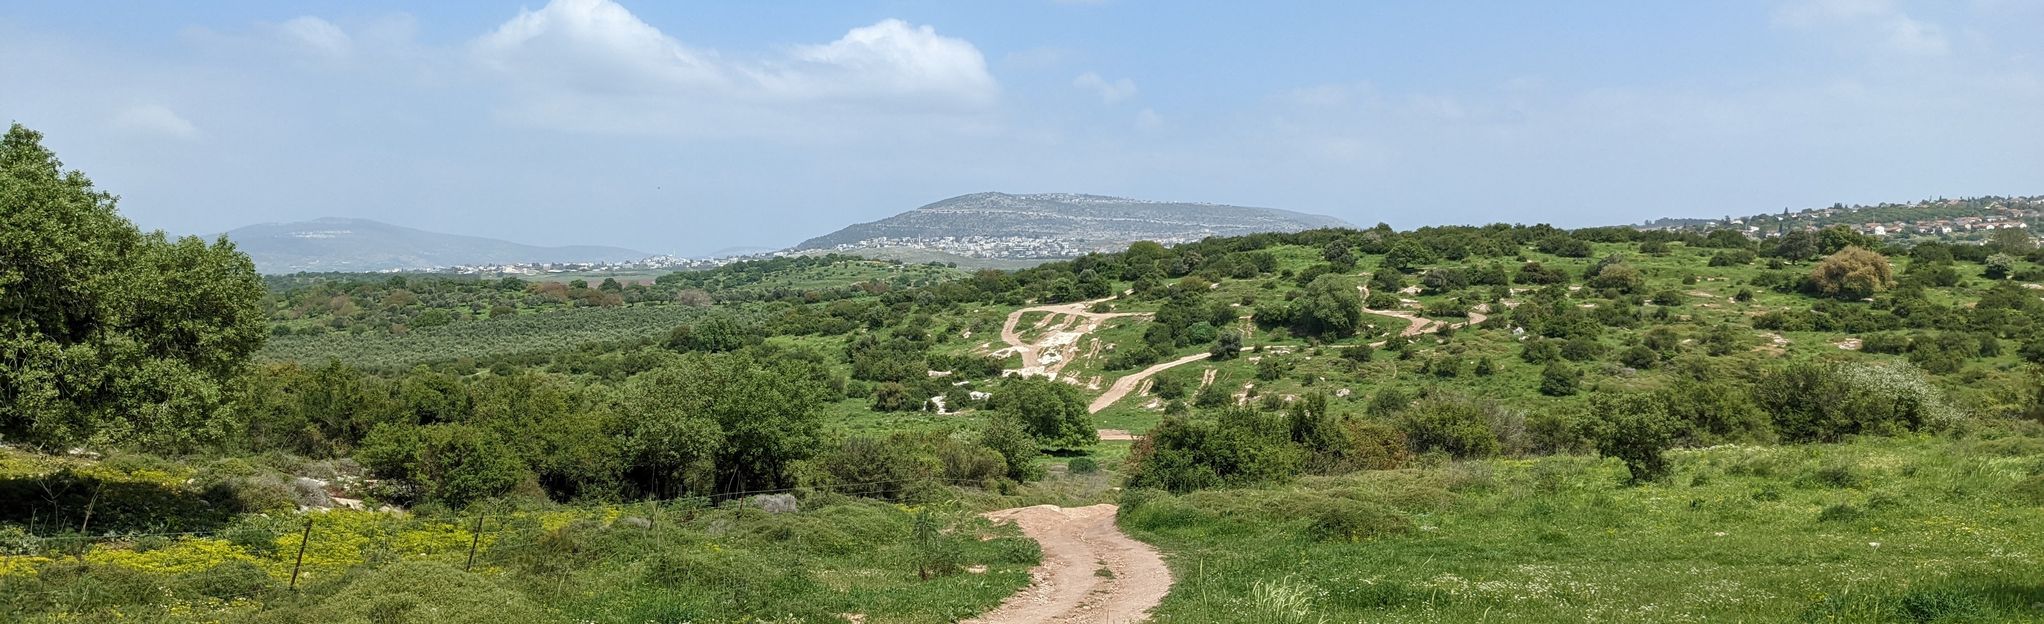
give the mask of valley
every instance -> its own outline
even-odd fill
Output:
[[[2034,615],[2044,541],[2044,255],[2030,238],[1901,245],[1842,226],[1763,239],[1712,232],[1524,225],[1326,228],[1146,243],[1005,272],[827,254],[763,258],[631,278],[325,273],[260,276],[231,244],[151,239],[110,220],[87,228],[99,262],[32,274],[101,277],[0,293],[84,293],[106,303],[67,323],[23,313],[0,467],[0,616],[22,622],[534,621],[1112,622],[1525,621],[2019,621]],[[119,289],[107,285],[198,282],[209,288]],[[166,327],[158,310],[211,310]]]

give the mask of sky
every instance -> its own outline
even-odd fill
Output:
[[[778,247],[966,192],[1072,192],[1270,207],[1331,215],[1362,226],[1542,222],[1571,227],[1923,198],[2044,194],[2044,0],[1789,0],[1512,2],[1226,2],[1109,0],[718,2],[564,0],[519,2],[0,0],[0,116],[46,133],[46,145],[121,199],[122,213],[146,228],[203,235],[255,223],[342,216],[539,244],[611,244],[650,252],[701,255],[733,247]]]

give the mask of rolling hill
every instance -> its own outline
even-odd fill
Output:
[[[225,234],[254,260],[259,272],[273,274],[309,271],[377,271],[433,268],[462,265],[547,262],[610,262],[642,259],[652,254],[617,247],[595,246],[535,246],[488,238],[432,232],[364,219],[324,218],[301,222],[260,224],[238,228]]]

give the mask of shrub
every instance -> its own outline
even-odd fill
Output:
[[[1467,399],[1445,396],[1434,396],[1417,401],[1400,413],[1398,422],[1413,450],[1420,452],[1441,451],[1457,458],[1480,458],[1493,456],[1499,453],[1500,444],[1482,405]]]
[[[1034,463],[1040,452],[1037,442],[1011,417],[998,415],[985,421],[980,433],[980,443],[999,454],[1004,458],[1006,476],[1016,481],[1026,481],[1041,477],[1041,468]]]
[[[1821,510],[1817,518],[1817,522],[1849,522],[1858,520],[1866,515],[1864,510],[1849,503],[1837,503],[1828,506]]]
[[[1015,378],[1007,381],[990,402],[990,406],[1011,416],[1031,435],[1044,445],[1055,448],[1074,448],[1089,445],[1097,441],[1097,436],[1086,411],[1086,403],[1075,386],[1042,378]]]
[[[182,593],[221,600],[256,599],[277,588],[277,583],[265,571],[248,561],[230,560],[200,571],[190,572],[179,575],[177,585]]]
[[[1588,408],[1592,416],[1588,422],[1591,429],[1590,436],[1601,455],[1621,459],[1626,465],[1634,483],[1657,480],[1668,472],[1664,451],[1673,445],[1677,424],[1667,413],[1662,402],[1648,395],[1599,393],[1590,397]]]
[[[1882,363],[1828,364],[1797,363],[1767,372],[1755,383],[1753,392],[1756,405],[1773,416],[1774,426],[1786,442],[1831,441],[1853,434],[1883,434],[1948,428],[1959,420],[1961,412],[1947,403],[1941,391],[1929,383],[1920,373],[1907,365]]]
[[[1550,362],[1543,371],[1539,391],[1544,395],[1561,397],[1574,395],[1578,392],[1581,381],[1581,373],[1560,362]]]
[[[1631,368],[1644,370],[1656,367],[1659,363],[1659,354],[1644,346],[1636,345],[1623,352],[1619,359],[1621,363]]]
[[[1126,464],[1128,487],[1152,487],[1182,492],[1224,485],[1244,485],[1280,481],[1298,474],[1303,463],[1304,452],[1293,445],[1284,420],[1251,409],[1231,408],[1212,419],[1168,417],[1133,447]]]
[[[1072,474],[1095,474],[1098,470],[1098,465],[1096,461],[1090,458],[1084,457],[1072,458],[1068,463],[1068,471]]]
[[[1893,287],[1895,282],[1893,272],[1887,258],[1878,253],[1855,246],[1848,246],[1821,260],[1810,274],[1808,280],[1811,290],[1824,295],[1847,299],[1865,298]]]
[[[399,480],[416,487],[419,499],[459,507],[472,502],[504,495],[531,475],[522,461],[493,433],[465,424],[435,424],[422,427],[382,425],[371,431],[358,455],[363,464],[380,477]]]
[[[1756,254],[1752,250],[1742,249],[1733,249],[1719,252],[1713,255],[1708,262],[1708,266],[1715,267],[1744,266],[1751,264],[1756,258]]]
[[[1377,503],[1344,499],[1330,499],[1323,508],[1314,513],[1306,528],[1306,535],[1315,541],[1332,542],[1357,542],[1384,536],[1404,534],[1414,530],[1414,524],[1410,519],[1394,510]]]

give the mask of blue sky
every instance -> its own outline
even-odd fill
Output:
[[[1945,196],[2044,192],[2044,0],[1813,0],[1686,2],[907,2],[210,2],[5,2],[0,9],[0,115],[46,132],[59,155],[123,198],[123,211],[142,226],[180,233],[212,233],[251,223],[343,215],[542,244],[598,243],[693,255],[736,246],[778,246],[969,191],[1077,192],[1276,207],[1334,215],[1360,225],[1525,222],[1578,226]]]

